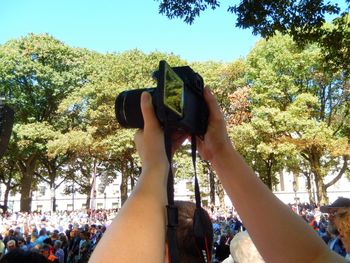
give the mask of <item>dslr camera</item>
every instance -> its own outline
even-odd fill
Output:
[[[153,77],[157,80],[157,87],[153,88],[145,88],[123,91],[117,97],[115,103],[115,109],[116,119],[122,127],[129,128],[143,128],[144,123],[140,105],[140,99],[142,92],[146,91],[151,94],[155,113],[162,127],[175,131],[179,131],[191,135],[203,136],[206,132],[208,120],[208,109],[203,96],[204,85],[202,77],[188,66],[176,67],[170,67],[163,59],[159,64],[159,69],[153,73]]]

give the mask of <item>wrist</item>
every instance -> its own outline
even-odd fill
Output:
[[[221,166],[221,165],[225,165],[226,162],[230,160],[230,158],[235,152],[235,150],[230,140],[227,140],[227,142],[221,145],[221,146],[218,151],[217,150],[210,161],[214,168],[217,168]]]

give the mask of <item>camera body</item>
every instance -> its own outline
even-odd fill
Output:
[[[170,67],[163,59],[159,64],[159,69],[152,75],[157,81],[157,88],[147,88],[123,91],[117,97],[115,103],[115,108],[116,118],[120,125],[126,128],[143,128],[144,124],[140,104],[140,99],[142,92],[146,91],[151,94],[152,100],[156,115],[161,125],[173,131],[179,131],[188,134],[193,134],[199,136],[203,136],[206,132],[208,121],[208,109],[203,96],[204,87],[203,78],[197,73],[192,70],[189,66],[175,67]]]

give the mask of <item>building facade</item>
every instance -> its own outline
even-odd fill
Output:
[[[32,192],[32,203],[31,207],[32,211],[52,211],[52,200],[55,195],[56,201],[56,210],[77,210],[86,208],[87,200],[87,196],[80,194],[75,190],[72,194],[68,195],[64,194],[65,185],[63,184],[53,192],[47,184],[43,183],[38,185],[38,190]],[[306,180],[302,177],[298,177],[294,178],[291,174],[285,172],[280,174],[279,179],[279,183],[274,189],[274,193],[283,203],[309,202],[309,195],[306,186]],[[96,191],[90,195],[90,208],[97,209],[118,209],[121,207],[120,188],[121,179],[119,175],[111,184],[107,185],[103,192]],[[350,198],[350,181],[344,175],[339,181],[328,189],[328,193],[329,201],[332,202],[340,196]],[[190,200],[194,201],[193,182],[190,180],[182,180],[174,185],[175,199],[180,200]],[[20,195],[10,193],[8,205],[10,211],[20,211]],[[0,204],[3,201],[4,185],[0,185]],[[225,195],[225,206],[231,208],[232,204],[229,198]],[[311,185],[311,191],[314,196],[314,200],[317,202],[315,186]],[[209,188],[204,187],[200,188],[202,192],[209,192]],[[205,196],[202,200],[204,204],[210,203]],[[101,182],[97,177],[95,190]],[[324,179],[326,183],[333,178],[328,177]],[[128,193],[132,192],[129,184],[128,189]],[[219,206],[219,201],[216,197],[216,205]],[[76,187],[72,185],[73,189]]]

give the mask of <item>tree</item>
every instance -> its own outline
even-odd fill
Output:
[[[11,191],[15,192],[20,185],[20,177],[17,168],[16,162],[16,158],[10,153],[0,160],[0,183],[4,184],[5,186],[4,198],[2,208],[3,212],[6,212],[8,208],[8,203],[9,195]],[[11,152],[14,153],[14,151]]]
[[[128,181],[134,182],[140,171],[140,165],[137,158],[135,158],[135,148],[133,142],[133,138],[134,130],[126,129],[122,129],[115,118],[115,100],[117,95],[121,92],[127,89],[131,89],[151,87],[155,87],[156,83],[152,78],[152,72],[158,68],[159,61],[163,59],[167,60],[170,65],[175,66],[185,64],[181,59],[171,54],[166,54],[154,52],[147,55],[137,50],[133,50],[118,54],[109,54],[105,55],[97,54],[93,54],[90,66],[93,72],[89,77],[89,81],[80,89],[76,90],[61,103],[59,111],[62,115],[67,116],[67,133],[60,139],[60,143],[56,142],[52,143],[51,152],[54,156],[62,151],[74,153],[75,158],[83,159],[83,156],[88,152],[91,157],[104,164],[103,167],[109,171],[114,168],[115,175],[119,171],[122,177],[120,189],[122,203],[126,202]],[[81,133],[91,141],[88,144],[87,140],[81,141],[82,136],[74,136],[73,133]],[[85,173],[85,181],[90,181],[92,174]],[[65,139],[68,135],[69,140]]]
[[[244,29],[251,28],[254,35],[260,35],[264,38],[272,37],[277,32],[291,35],[296,42],[303,48],[310,43],[318,43],[324,52],[329,63],[333,65],[335,69],[339,67],[346,69],[346,73],[349,74],[348,67],[350,60],[349,45],[350,47],[350,20],[349,15],[350,1],[346,0],[347,8],[341,14],[341,9],[337,3],[325,2],[321,0],[295,1],[285,1],[281,0],[277,1],[261,0],[243,0],[237,5],[229,6],[227,11],[237,15],[236,26]],[[181,18],[187,23],[192,24],[197,16],[209,7],[215,10],[221,4],[217,1],[206,0],[184,1],[174,0],[170,1],[166,0],[157,0],[160,2],[159,9],[159,13],[166,15],[169,19],[176,18]],[[339,15],[333,20],[332,25],[325,24],[326,20],[326,15]]]
[[[39,35],[29,34],[28,36],[15,40],[11,40],[0,47],[0,93],[4,95],[16,112],[14,131],[12,139],[10,143],[18,145],[17,164],[21,173],[21,211],[30,211],[31,195],[31,189],[39,158],[43,158],[46,154],[46,142],[59,134],[60,129],[56,113],[59,103],[73,90],[83,85],[86,80],[86,72],[85,65],[87,54],[85,50],[70,48],[47,34]]]
[[[249,55],[247,60],[248,66],[247,82],[250,87],[250,100],[254,109],[252,120],[260,115],[268,115],[271,119],[265,118],[265,122],[260,125],[264,130],[272,126],[278,128],[271,131],[276,144],[293,144],[301,157],[305,159],[315,177],[315,181],[318,188],[318,200],[321,204],[327,203],[326,188],[335,183],[344,173],[346,169],[349,155],[348,149],[349,141],[349,93],[349,80],[340,69],[337,74],[325,67],[324,58],[320,49],[312,45],[301,52],[293,40],[287,36],[277,35],[267,41],[260,41]],[[336,172],[333,180],[327,183],[323,182],[324,176]],[[262,138],[263,143],[267,140]],[[254,133],[250,136],[254,138]]]

